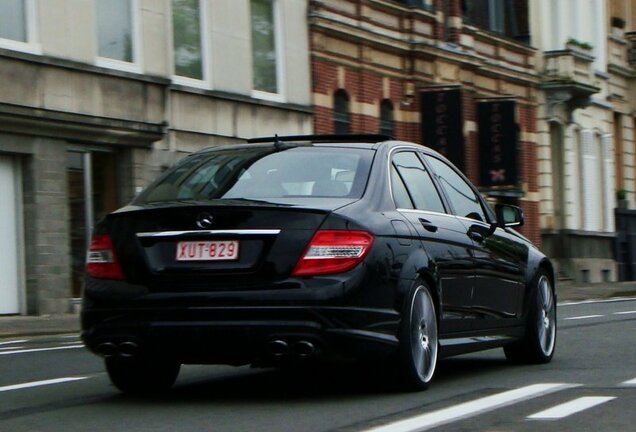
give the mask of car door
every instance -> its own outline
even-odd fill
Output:
[[[472,257],[474,261],[475,277],[471,306],[471,311],[478,319],[475,326],[482,329],[516,324],[513,320],[519,317],[524,286],[523,276],[528,253],[527,246],[514,240],[514,236],[503,229],[495,227],[493,218],[486,208],[486,205],[472,185],[467,181],[452,167],[441,159],[428,155],[424,158],[429,163],[451,206],[453,212],[464,226],[468,235],[472,240]]]
[[[429,173],[415,151],[395,151],[391,157],[391,182],[394,199],[399,212],[410,221],[429,256],[433,261],[439,276],[441,308],[440,333],[450,333],[468,330],[470,320],[465,319],[470,313],[473,273],[473,263],[470,250],[472,246],[471,240],[467,237],[465,228],[457,218],[447,212],[443,200],[435,186]]]

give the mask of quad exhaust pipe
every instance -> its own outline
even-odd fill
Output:
[[[106,358],[115,356],[130,357],[137,355],[139,348],[138,344],[134,342],[130,341],[125,341],[117,344],[110,342],[105,342],[97,345],[96,350],[98,354]]]
[[[311,356],[315,351],[315,345],[309,341],[305,340],[297,341],[290,345],[287,341],[280,339],[269,341],[269,352],[275,357],[282,357],[289,354],[294,355],[300,358],[305,358]]]

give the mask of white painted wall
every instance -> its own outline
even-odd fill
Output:
[[[0,155],[0,211],[0,256],[0,314],[16,314],[20,312],[19,280],[18,239],[18,210],[16,170],[13,159]]]

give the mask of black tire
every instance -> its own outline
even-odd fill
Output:
[[[133,394],[148,394],[160,392],[168,390],[175,382],[180,370],[180,364],[176,362],[160,360],[156,360],[142,357],[110,357],[105,359],[105,366],[110,379],[114,386],[124,393]]]
[[[399,338],[400,342],[399,351],[399,370],[403,386],[409,390],[424,390],[428,387],[434,376],[437,364],[439,343],[438,342],[438,325],[435,304],[429,288],[422,283],[414,288],[405,305]]]
[[[540,364],[550,362],[554,354],[556,343],[557,324],[556,317],[556,298],[550,277],[544,270],[540,270],[533,282],[526,325],[525,336],[520,340],[504,347],[504,351],[508,360],[515,363]]]

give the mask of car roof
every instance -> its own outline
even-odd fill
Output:
[[[310,147],[340,147],[377,150],[382,147],[410,147],[414,149],[423,150],[432,154],[444,157],[431,148],[418,144],[406,141],[397,140],[391,136],[370,134],[348,134],[340,135],[324,134],[322,135],[295,135],[283,136],[263,137],[248,139],[247,143],[216,146],[208,147],[197,152],[195,154],[224,150],[237,149],[269,148],[276,147],[280,148],[305,146]]]

